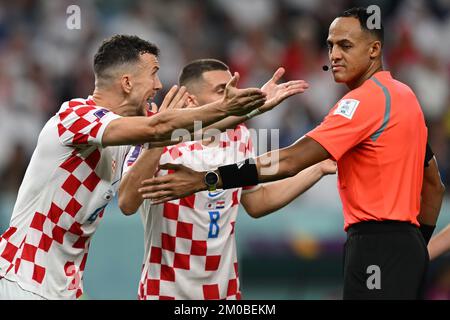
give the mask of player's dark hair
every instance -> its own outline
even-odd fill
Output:
[[[193,80],[198,80],[205,72],[218,70],[227,71],[229,70],[229,67],[224,63],[218,60],[214,59],[198,59],[200,60],[195,60],[187,64],[183,69],[179,77],[179,84],[185,86],[189,82]]]
[[[381,17],[379,17],[380,21],[379,28],[370,28],[367,22],[369,18],[371,18],[373,14],[369,14],[367,7],[353,7],[353,8],[346,10],[337,17],[352,17],[358,19],[360,23],[362,30],[369,33],[373,35],[380,41],[383,47],[384,41],[384,28],[381,22]]]
[[[94,71],[97,77],[101,77],[105,71],[111,67],[126,63],[137,62],[141,54],[148,53],[157,56],[159,55],[159,50],[157,46],[136,36],[124,35],[115,35],[108,39],[104,40],[94,57]]]

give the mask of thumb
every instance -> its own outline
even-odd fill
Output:
[[[151,102],[151,107],[150,109],[152,113],[157,113],[158,111],[158,106],[155,104],[157,103]]]
[[[285,72],[285,69],[282,67],[281,67],[276,70],[276,71],[273,75],[271,80],[275,83],[279,81],[281,79]]]
[[[236,87],[239,80],[240,76],[238,72],[235,72],[233,76],[230,80],[227,85],[227,87]]]

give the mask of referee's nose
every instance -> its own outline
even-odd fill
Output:
[[[342,52],[338,45],[334,45],[331,50],[329,56],[330,62],[333,64],[341,60],[342,60]]]

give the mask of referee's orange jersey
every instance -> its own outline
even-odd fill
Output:
[[[382,71],[377,73],[357,88],[351,91],[336,104],[321,124],[306,135],[322,145],[338,163],[338,186],[343,206],[345,224],[344,229],[357,222],[372,220],[389,220],[408,221],[419,226],[417,219],[420,207],[420,197],[423,177],[427,132],[423,114],[416,96],[408,86],[392,78],[390,72]]]

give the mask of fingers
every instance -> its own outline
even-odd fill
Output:
[[[226,86],[227,88],[230,87],[237,87],[237,84],[240,78],[240,76],[238,72],[235,72],[233,76],[227,84]]]
[[[186,87],[182,86],[181,86],[176,94],[172,100],[169,104],[167,108],[168,110],[173,109],[178,109],[184,106],[188,97],[188,95]]]
[[[239,97],[251,97],[258,98],[261,96],[266,96],[266,93],[262,91],[258,88],[248,88],[244,89],[240,89],[236,90],[236,95]]]
[[[164,203],[168,201],[174,200],[179,198],[175,196],[171,196],[169,197],[164,197],[156,199],[152,199],[151,201],[152,205],[156,205]]]
[[[285,69],[282,67],[281,67],[276,70],[276,71],[273,75],[271,79],[271,81],[275,83],[279,81],[281,79],[285,72]]]
[[[177,85],[174,85],[168,92],[165,97],[159,109],[160,112],[168,109],[172,109],[177,108],[181,106],[186,102],[187,96],[185,96],[186,91],[186,87],[182,86],[179,89]]]
[[[167,93],[161,105],[160,110],[161,111],[162,111],[166,110],[172,100],[178,89],[178,86],[176,85],[174,85]]]
[[[150,109],[152,113],[157,113],[158,111],[158,106],[153,102],[151,102],[151,107]]]
[[[173,196],[173,191],[169,190],[162,190],[156,191],[158,190],[154,190],[152,191],[148,191],[144,193],[141,193],[143,199],[157,199],[170,196]]]

